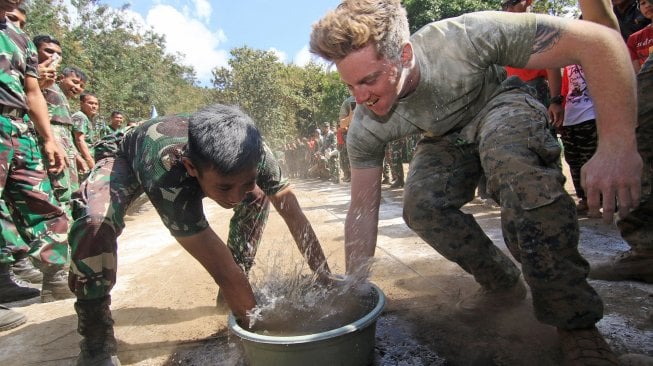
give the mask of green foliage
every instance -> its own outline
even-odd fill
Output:
[[[347,95],[346,89],[335,72],[327,73],[319,65],[311,64],[304,67],[282,64],[273,52],[257,50],[246,47],[232,49],[228,68],[222,67],[214,69],[212,83],[216,90],[216,100],[223,103],[237,104],[253,118],[268,141],[275,146],[288,142],[299,136],[307,136],[320,122],[336,120],[340,105]]]
[[[500,9],[501,0],[408,0],[403,0],[402,2],[407,11],[411,34],[430,22],[457,16],[474,11],[487,10],[496,10]]]
[[[484,10],[500,10],[503,0],[401,0],[407,11],[411,33],[416,31],[425,25],[431,22],[447,18],[461,15],[465,13]],[[577,15],[576,0],[534,0],[532,4],[532,11],[534,12],[560,16],[569,14],[573,14]]]
[[[579,15],[579,11],[577,7],[577,0],[537,0],[533,2],[532,12],[548,14],[557,16],[561,16],[570,15],[576,17]]]

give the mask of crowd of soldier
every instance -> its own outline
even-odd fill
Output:
[[[14,43],[3,47],[2,52],[19,55],[16,62],[23,67],[14,75],[19,82],[3,80],[3,85],[15,88],[15,93],[2,93],[0,105],[7,126],[11,126],[12,131],[7,132],[6,141],[11,147],[3,153],[1,163],[11,168],[3,185],[3,192],[0,204],[0,305],[39,297],[43,303],[74,297],[68,286],[68,268],[70,264],[70,250],[67,239],[71,210],[72,195],[94,165],[93,145],[106,135],[122,131],[125,127],[123,112],[112,111],[109,125],[98,122],[99,98],[93,93],[85,90],[88,78],[82,70],[74,66],[63,67],[61,42],[49,35],[37,35],[29,42],[23,29],[28,19],[25,8],[19,7],[5,15],[5,36]],[[0,306],[0,331],[14,327],[25,320],[24,316],[5,307]],[[32,92],[41,94],[47,108],[48,126],[43,126],[40,117],[33,118],[33,105],[39,103]],[[51,140],[56,141],[59,167],[55,170],[49,146]],[[80,111],[73,113],[68,100],[79,98]]]

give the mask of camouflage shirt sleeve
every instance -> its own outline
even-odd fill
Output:
[[[68,101],[59,86],[55,84],[51,87],[44,90],[43,93],[45,99],[47,103],[50,120],[59,124],[70,125],[72,124],[72,119],[70,114]]]
[[[276,194],[288,186],[289,184],[288,180],[283,176],[279,165],[270,148],[266,145],[264,145],[264,153],[261,161],[258,166],[257,184],[268,196]]]
[[[0,23],[0,85],[0,104],[11,107],[27,109],[27,100],[24,88],[26,77],[33,77],[38,78],[38,60],[35,46],[26,34],[9,22]]]
[[[72,122],[72,131],[74,132],[78,132],[87,135],[90,122],[87,117],[83,112],[79,111],[78,111],[71,116]]]
[[[127,132],[120,147],[120,152],[130,161],[137,178],[163,222],[173,236],[178,237],[189,236],[197,233],[209,226],[204,213],[202,201],[205,195],[196,179],[188,174],[183,164],[182,160],[187,142],[188,115],[172,115],[151,120]]]

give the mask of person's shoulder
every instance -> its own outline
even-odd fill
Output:
[[[36,49],[28,35],[22,30],[14,25],[13,23],[6,21],[6,23],[0,23],[0,28],[5,35],[13,42],[15,46],[23,52],[29,49],[34,50]],[[3,42],[3,43],[0,47],[5,50],[11,46]]]
[[[651,38],[653,35],[653,29],[651,25],[649,25],[631,34],[628,38],[626,42],[629,45],[633,45],[633,46],[640,40],[644,38]]]

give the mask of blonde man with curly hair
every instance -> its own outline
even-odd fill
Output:
[[[389,142],[420,131],[423,135],[410,166],[404,192],[404,219],[409,227],[446,258],[457,263],[481,285],[480,291],[458,303],[461,311],[475,313],[509,308],[525,299],[526,290],[518,268],[498,249],[473,218],[459,209],[472,199],[480,174],[486,174],[488,192],[501,205],[503,237],[513,257],[520,262],[523,276],[531,289],[535,314],[540,321],[556,327],[565,345],[566,360],[575,364],[614,365],[618,362],[594,324],[603,316],[603,302],[586,280],[590,265],[578,252],[579,233],[574,202],[563,187],[565,178],[557,164],[561,147],[548,131],[547,111],[517,78],[506,78],[504,66],[524,68],[558,68],[568,64],[582,64],[597,107],[598,150],[582,171],[591,212],[598,213],[601,195],[603,199],[603,217],[611,222],[617,199],[621,216],[627,214],[639,202],[642,162],[636,147],[635,79],[622,38],[616,31],[591,23],[529,13],[483,12],[431,23],[409,37],[406,13],[398,0],[346,0],[313,25],[310,51],[334,63],[357,103],[347,142],[351,166],[351,202],[345,225],[345,246],[348,274],[368,273],[376,245],[380,197],[380,179],[384,147]],[[584,359],[589,353],[599,360]]]

